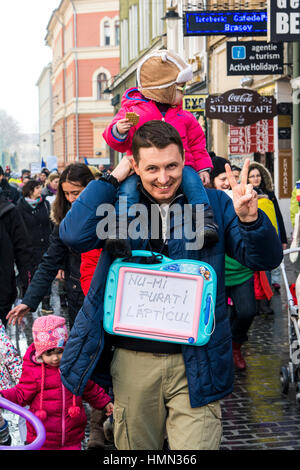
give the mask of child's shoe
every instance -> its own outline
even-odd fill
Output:
[[[54,311],[50,303],[50,296],[45,296],[42,301],[41,312],[44,315],[53,314],[54,312]]]
[[[205,248],[209,248],[216,244],[219,240],[218,231],[218,226],[215,222],[214,219],[214,215],[212,209],[208,209],[204,211],[204,243],[203,247]]]
[[[4,424],[0,429],[0,445],[3,446],[10,446],[11,444],[11,438],[9,430],[8,422],[5,420],[4,419]]]
[[[105,245],[105,247],[114,259],[119,258],[123,258],[131,256],[132,253],[130,243],[128,240],[124,239],[107,239]]]

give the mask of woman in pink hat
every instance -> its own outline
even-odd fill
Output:
[[[1,396],[21,406],[30,405],[30,411],[43,421],[46,431],[46,441],[40,450],[81,450],[81,442],[84,437],[87,420],[83,404],[83,399],[96,409],[104,409],[108,417],[113,411],[113,405],[110,398],[100,386],[89,380],[82,396],[75,396],[62,384],[59,366],[68,335],[64,318],[56,315],[38,317],[34,322],[32,331],[34,340],[27,350],[24,357],[22,375],[19,382],[15,387],[5,390],[1,390]],[[27,421],[27,445],[35,440],[36,436],[35,428]]]

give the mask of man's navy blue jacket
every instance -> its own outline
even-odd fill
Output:
[[[224,258],[226,253],[254,271],[271,270],[279,265],[283,256],[281,243],[268,217],[260,209],[258,219],[252,224],[241,223],[235,213],[231,199],[222,190],[206,190],[215,216],[215,220],[219,227],[219,241],[213,248],[187,251],[185,244],[188,240],[172,238],[172,225],[168,245],[169,257],[173,259],[194,259],[201,260],[211,265],[217,273],[217,294],[215,316],[215,329],[208,343],[203,346],[182,346],[182,350],[188,383],[191,407],[198,407],[222,398],[232,392],[234,375],[231,332],[227,311],[224,282]],[[103,249],[84,303],[77,316],[65,348],[60,367],[63,384],[76,395],[81,395],[89,378],[100,383],[95,368],[98,362],[105,361],[103,352],[106,333],[103,329],[103,301],[107,274],[112,261],[107,251]],[[102,204],[114,204],[117,196],[117,191],[111,183],[99,180],[90,182],[75,202],[60,225],[60,236],[63,242],[79,252],[84,252],[104,246],[104,241],[97,237],[96,226],[103,217],[97,215],[97,208]],[[147,249],[147,240],[131,240],[132,249]],[[175,202],[182,204],[189,202],[183,196]]]

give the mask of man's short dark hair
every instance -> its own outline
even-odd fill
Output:
[[[36,187],[41,186],[41,184],[39,181],[35,180],[29,180],[29,181],[25,183],[22,189],[22,193],[24,197],[30,197],[31,193],[33,192]]]
[[[233,165],[231,167],[232,172],[233,171],[237,171],[241,172],[241,168],[237,167],[239,166]]]
[[[182,141],[180,136],[177,130],[171,125],[163,121],[157,120],[152,120],[142,125],[135,133],[133,137],[132,145],[132,149],[133,157],[136,163],[140,162],[139,161],[139,152],[140,148],[148,148],[155,147],[161,149],[165,148],[171,144],[175,144],[178,148],[183,159],[184,157],[184,151]]]

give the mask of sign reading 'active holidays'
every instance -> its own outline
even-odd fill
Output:
[[[211,35],[242,36],[263,36],[267,35],[267,12],[264,10],[245,10],[243,11],[194,11],[190,12],[186,11],[184,17],[184,36]]]
[[[267,43],[263,41],[253,41],[233,42],[227,41],[227,75],[254,75],[277,74],[283,74],[283,43]]]
[[[206,117],[214,119],[220,119],[229,124],[236,126],[244,126],[252,124],[263,119],[272,119],[277,114],[276,101],[273,96],[265,96],[259,95],[256,91],[249,89],[233,89],[219,95],[209,95],[206,101]]]

